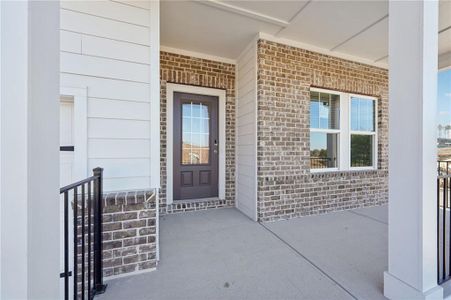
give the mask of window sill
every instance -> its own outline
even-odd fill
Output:
[[[316,174],[327,173],[339,172],[342,171],[337,168],[323,168],[321,169],[310,169],[310,173],[312,174]]]
[[[310,170],[310,174],[312,178],[325,177],[342,176],[346,176],[358,174],[374,174],[380,171],[380,169],[370,167],[372,168],[354,168],[346,170],[331,169],[325,170]]]

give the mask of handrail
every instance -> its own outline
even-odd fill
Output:
[[[63,225],[64,233],[64,270],[59,277],[64,279],[64,299],[69,300],[69,277],[73,278],[72,286],[73,294],[73,299],[90,300],[96,295],[105,292],[106,286],[103,281],[102,224],[103,202],[103,168],[94,168],[92,176],[60,188],[60,194],[63,195],[64,215]],[[73,230],[73,255],[70,251],[69,245],[70,241],[69,233]],[[70,270],[70,259],[73,263],[73,271]],[[71,199],[72,197],[72,210],[69,210]],[[71,223],[69,220],[72,211],[73,211]],[[69,230],[71,224],[73,228]]]
[[[76,182],[65,186],[60,188],[60,194],[61,194],[74,188],[83,185],[81,184],[85,184],[98,178],[99,177],[95,175],[93,176],[92,176],[82,180]]]

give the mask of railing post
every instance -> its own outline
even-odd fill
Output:
[[[98,167],[93,170],[93,175],[97,177],[96,182],[94,186],[94,225],[94,268],[94,295],[101,294],[105,292],[106,286],[103,282],[103,260],[102,233],[102,229],[103,197],[103,169]]]

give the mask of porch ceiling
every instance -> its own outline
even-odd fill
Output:
[[[164,0],[161,4],[161,45],[168,47],[182,49],[232,59],[236,59],[242,51],[259,32],[277,40],[288,40],[308,49],[384,67],[388,67],[388,1],[323,1],[319,0],[281,1],[219,1],[215,0],[193,1],[176,1]],[[439,38],[439,54],[443,57],[451,55],[451,0],[440,0]]]

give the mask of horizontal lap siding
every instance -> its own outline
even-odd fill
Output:
[[[236,66],[237,74],[237,89],[236,112],[236,202],[237,208],[256,221],[257,181],[256,162],[257,148],[256,142],[257,124],[256,114],[257,110],[256,69],[257,65],[256,50],[256,45],[253,44],[243,52],[238,61]]]
[[[148,3],[131,1],[62,1],[61,6],[61,86],[88,88],[88,169],[98,166],[105,168],[105,191],[140,189],[148,189],[150,182],[150,120],[149,84],[150,66],[149,33],[150,15]]]

